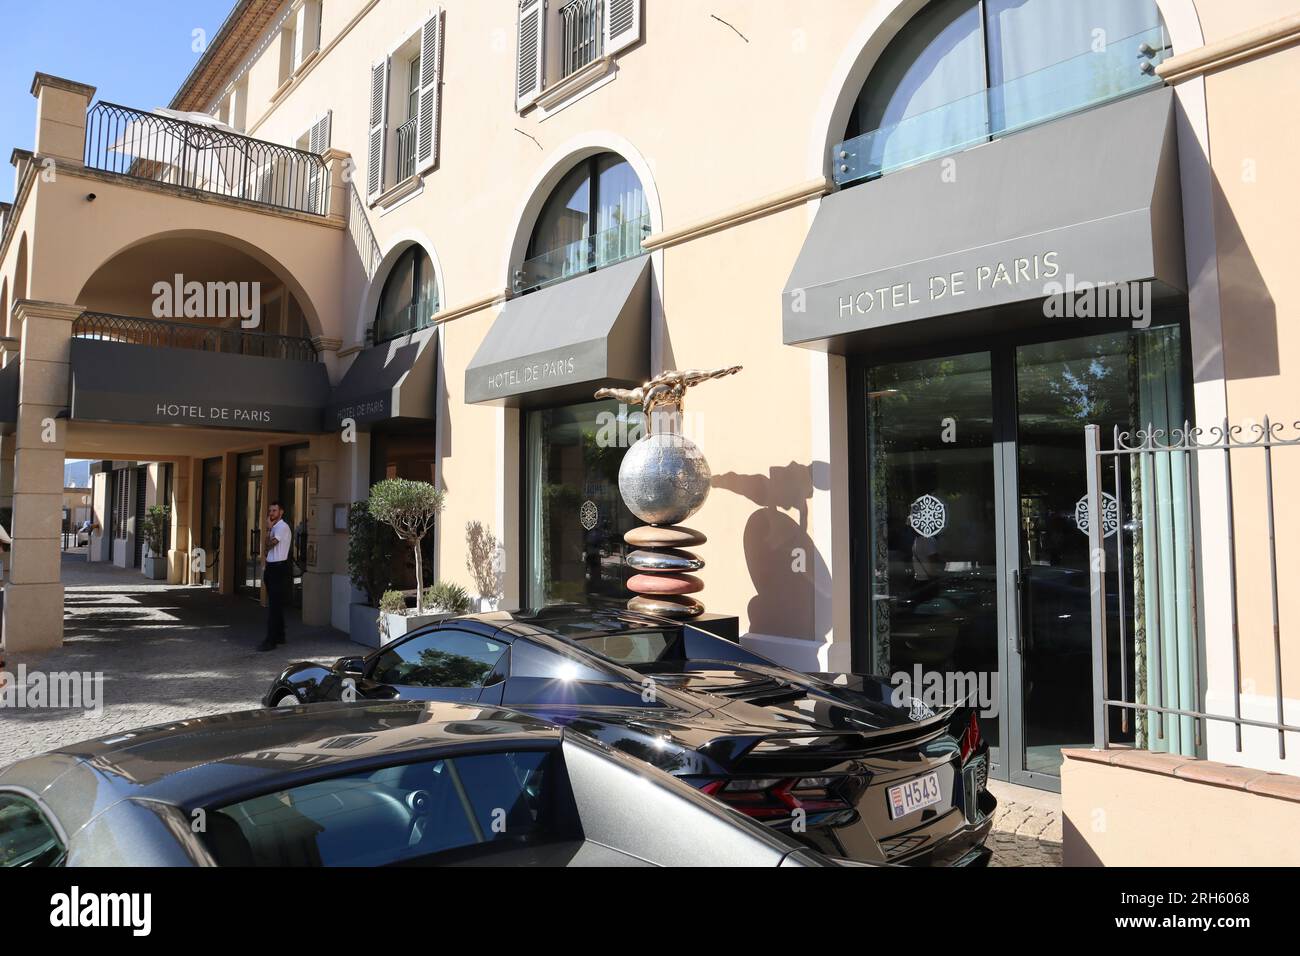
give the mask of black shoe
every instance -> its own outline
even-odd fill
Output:
[[[264,642],[258,645],[256,649],[259,652],[268,652],[274,650],[277,645],[273,642],[264,641]]]

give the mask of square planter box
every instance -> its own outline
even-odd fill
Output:
[[[381,640],[379,620],[379,612],[377,608],[363,603],[351,603],[350,608],[350,622],[349,636],[353,642],[369,647],[376,648],[381,646]]]
[[[455,615],[448,613],[428,613],[421,615],[410,614],[408,615],[384,613],[379,636],[381,646],[399,638],[412,631],[429,624],[449,619]]]
[[[142,572],[146,578],[153,580],[165,580],[168,575],[168,564],[166,556],[155,556],[147,555],[142,557]]]

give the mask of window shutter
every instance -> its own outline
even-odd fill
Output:
[[[387,132],[386,124],[389,62],[386,56],[371,67],[367,172],[367,197],[372,199],[379,195],[383,187]]]
[[[521,109],[533,102],[541,94],[544,84],[545,44],[545,0],[519,0],[517,39],[517,82],[516,87],[517,109]]]
[[[639,41],[641,37],[641,0],[605,0],[606,12],[604,27],[604,51],[606,55],[613,54]]]
[[[421,33],[421,48],[416,155],[416,172],[423,172],[436,164],[438,156],[440,109],[440,90],[442,75],[442,10],[438,8],[424,24]]]
[[[308,133],[308,151],[317,155],[323,154],[330,146],[332,111],[328,111],[313,124]],[[323,214],[326,210],[324,208],[323,195],[327,172],[325,168],[313,165],[309,176],[307,201],[309,211]]]

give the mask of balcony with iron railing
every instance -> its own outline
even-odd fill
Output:
[[[325,159],[315,153],[244,136],[214,122],[210,125],[99,101],[86,112],[84,167],[133,179],[169,185],[290,211],[320,216],[328,215],[330,176]]]
[[[72,337],[78,339],[191,350],[304,362],[319,362],[319,354],[310,338],[232,328],[209,326],[96,312],[85,312],[73,320]]]
[[[1155,27],[997,85],[849,138],[831,148],[833,180],[843,186],[879,177],[890,172],[959,151],[1026,128],[1160,86],[1154,67],[1170,55],[1164,28]]]
[[[567,77],[602,56],[604,31],[603,26],[604,0],[572,0],[559,10],[562,28],[562,77]]]
[[[644,254],[642,242],[651,230],[650,218],[647,214],[524,260],[514,274],[513,289],[516,294],[522,294]]]

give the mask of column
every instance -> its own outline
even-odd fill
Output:
[[[60,416],[69,401],[71,324],[82,311],[79,307],[23,299],[15,304],[14,314],[21,336],[21,374],[13,476],[14,526],[10,575],[4,589],[3,632],[7,651],[34,651],[60,646],[63,635],[63,594],[60,541],[63,474],[67,421]]]
[[[333,525],[333,514],[337,491],[337,471],[336,462],[342,443],[334,433],[311,437],[308,454],[308,518],[307,553],[304,557],[302,614],[305,625],[327,626],[332,623],[333,580],[335,572],[346,571],[346,533],[336,535]]]
[[[171,500],[166,503],[170,510],[171,522],[171,535],[168,544],[168,582],[174,584],[192,583],[190,572],[191,484],[190,478],[192,458],[180,458],[172,463]]]
[[[83,162],[85,146],[86,114],[95,93],[95,87],[43,73],[36,72],[30,91],[37,100],[35,155],[37,162],[47,158],[79,164]]]
[[[349,173],[355,176],[355,168],[350,152],[330,147],[321,156],[327,166],[329,177],[329,192],[326,212],[329,217],[341,221],[347,219],[349,207],[349,195],[351,184]]]

